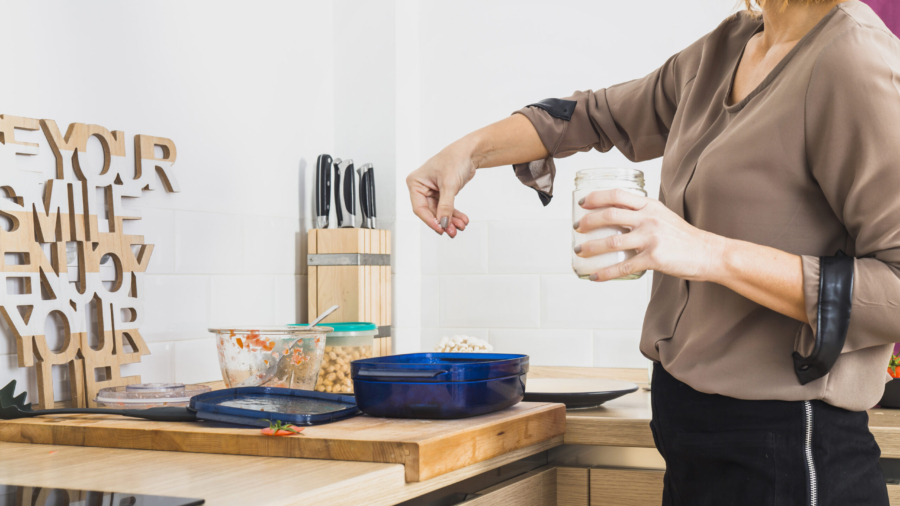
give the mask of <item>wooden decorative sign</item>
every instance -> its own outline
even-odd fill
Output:
[[[67,366],[72,406],[95,407],[94,398],[101,388],[139,383],[140,376],[121,377],[119,366],[137,362],[149,352],[139,330],[143,320],[143,278],[154,247],[144,243],[143,236],[124,233],[125,220],[140,220],[140,210],[124,206],[125,199],[141,197],[143,191],[162,188],[172,193],[180,190],[172,168],[177,154],[172,140],[137,134],[133,140],[133,162],[126,156],[126,134],[96,125],[72,123],[63,136],[55,121],[0,115],[0,296],[0,313],[16,339],[19,367],[36,367],[40,409],[54,407],[52,366]],[[17,141],[16,133],[20,131],[41,131],[57,162],[52,179],[22,162],[22,157],[37,155],[44,144]],[[90,137],[98,139],[104,156],[101,170],[92,169],[87,161],[87,148]],[[55,320],[64,338],[60,349],[50,349],[45,330],[45,322]],[[101,280],[101,264],[111,265],[116,275],[112,280]],[[77,269],[70,275],[71,260],[77,260]]]

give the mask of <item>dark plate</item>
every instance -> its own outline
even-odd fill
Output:
[[[569,409],[596,407],[608,401],[639,390],[636,384],[622,381],[599,379],[529,379],[526,384],[526,389],[523,401],[529,402],[544,402],[563,403]]]

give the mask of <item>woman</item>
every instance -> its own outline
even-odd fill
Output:
[[[554,159],[593,148],[604,152],[616,147],[635,162],[663,156],[660,201],[615,191],[595,191],[579,204],[592,211],[574,226],[582,233],[601,227],[622,226],[631,232],[585,244],[575,252],[583,258],[618,250],[637,250],[633,259],[596,272],[590,279],[601,282],[644,270],[655,270],[652,295],[643,326],[641,352],[654,361],[652,427],[657,447],[667,462],[664,505],[888,505],[877,445],[867,427],[866,409],[877,403],[882,393],[891,345],[900,334],[900,42],[867,6],[855,0],[765,0],[759,14],[740,12],[644,78],[597,91],[577,92],[568,98],[543,100],[451,144],[407,178],[415,213],[436,232],[455,236],[469,221],[454,205],[454,197],[479,168],[513,164],[520,180],[538,191],[545,203],[552,197]]]

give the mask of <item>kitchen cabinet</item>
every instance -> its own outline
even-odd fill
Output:
[[[590,470],[585,468],[577,468],[557,467],[557,506],[589,506],[590,496]]]
[[[557,467],[557,506],[653,506],[661,504],[664,471],[648,469],[573,468]]]
[[[553,467],[544,467],[530,472],[479,492],[473,497],[459,504],[467,506],[557,506],[557,469]]]
[[[662,502],[663,480],[664,470],[612,469],[595,469],[590,469],[590,506],[637,506],[658,505]]]

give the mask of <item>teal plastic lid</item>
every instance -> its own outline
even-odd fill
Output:
[[[340,323],[327,323],[327,326],[332,327],[334,333],[354,332],[377,331],[377,327],[374,323],[364,322],[344,322]],[[308,323],[303,323],[301,324],[292,324],[289,326],[308,326]]]

